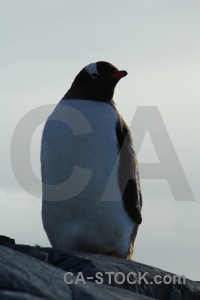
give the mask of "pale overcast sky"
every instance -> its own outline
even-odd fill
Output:
[[[175,201],[166,179],[141,179],[143,198],[143,222],[139,230],[135,246],[135,260],[196,280],[200,280],[200,209],[199,160],[200,146],[198,130],[199,126],[200,90],[199,86],[200,70],[200,22],[199,18],[200,4],[199,0],[150,0],[100,1],[88,0],[84,1],[78,0],[69,1],[63,0],[54,1],[50,0],[36,1],[17,0],[19,1],[2,1],[0,14],[1,26],[1,123],[0,130],[1,134],[0,205],[0,233],[16,239],[15,243],[49,245],[41,220],[41,200],[30,195],[21,187],[14,176],[11,164],[10,152],[12,136],[17,124],[25,114],[41,105],[57,103],[70,86],[76,74],[87,64],[100,60],[106,60],[120,68],[128,71],[128,75],[117,86],[114,98],[121,113],[128,124],[132,121],[138,106],[157,106],[193,194],[196,201]],[[40,179],[40,168],[39,155],[42,124],[35,130],[31,144],[31,161],[35,173]],[[150,136],[146,135],[138,155],[139,163],[159,162]],[[170,157],[166,154],[167,162],[174,172]],[[135,128],[132,132],[136,136],[140,128]],[[26,167],[23,163],[20,170],[26,172]]]

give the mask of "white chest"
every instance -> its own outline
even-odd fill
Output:
[[[41,159],[43,182],[54,185],[59,184],[53,199],[53,201],[43,201],[43,223],[51,243],[61,249],[65,247],[78,250],[78,245],[93,244],[93,247],[100,247],[103,243],[108,251],[118,244],[125,243],[123,247],[127,249],[133,224],[124,209],[118,181],[118,163],[117,159],[119,154],[116,133],[116,126],[118,119],[116,112],[109,104],[101,102],[85,100],[67,100],[60,102],[49,119],[59,119],[65,122],[59,122],[51,121],[47,122],[44,130],[42,144]],[[90,170],[92,175],[90,180],[83,190],[75,196],[70,198],[70,189],[61,188],[61,184],[69,179],[73,171],[74,166],[78,166],[86,170]],[[75,177],[71,184],[76,190],[76,185],[80,185],[84,178],[84,173],[79,177]],[[109,193],[107,193],[107,198],[102,201],[102,196],[108,183],[110,184]],[[60,201],[56,201],[58,198],[67,200]],[[60,235],[56,234],[59,229]],[[42,200],[46,200],[44,195]],[[45,195],[45,189],[42,194]],[[112,179],[110,179],[112,173]]]

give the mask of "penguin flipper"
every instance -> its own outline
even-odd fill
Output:
[[[142,220],[141,210],[142,206],[142,196],[140,186],[138,166],[136,155],[134,150],[133,143],[130,130],[120,115],[119,121],[116,127],[116,132],[120,154],[119,173],[119,181],[120,187],[123,197],[124,206],[128,214],[133,221],[137,224],[141,224]]]

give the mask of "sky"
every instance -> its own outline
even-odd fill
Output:
[[[139,106],[143,109],[150,107],[157,107],[169,138],[181,167],[182,173],[177,174],[171,154],[165,151],[165,162],[171,170],[171,174],[184,198],[186,184],[190,187],[193,195],[186,200],[174,197],[168,179],[144,179],[145,171],[141,172],[141,184],[143,196],[143,222],[139,229],[135,244],[135,260],[195,280],[200,280],[200,198],[200,187],[199,183],[200,173],[199,163],[200,143],[198,131],[199,127],[200,89],[199,81],[200,71],[200,25],[199,17],[200,1],[158,0],[93,1],[39,0],[31,1],[19,0],[17,1],[2,1],[0,14],[1,54],[1,96],[0,125],[1,147],[0,190],[0,234],[16,239],[15,243],[46,246],[50,245],[43,229],[41,218],[41,200],[27,192],[19,183],[13,170],[11,162],[11,150],[19,154],[23,149],[12,144],[14,132],[18,124],[26,114],[42,105],[57,104],[68,89],[77,73],[85,66],[92,62],[103,60],[110,62],[120,69],[128,70],[128,75],[117,85],[114,98],[118,108],[128,125],[133,121]],[[139,164],[161,162],[158,151],[163,144],[163,139],[157,147],[149,131],[143,138],[141,147],[135,144]],[[30,154],[32,167],[36,176],[40,180],[40,143],[43,124],[38,123],[32,136]],[[132,131],[133,138],[136,142],[140,133],[140,128],[147,119],[152,120],[152,115],[142,116]],[[21,162],[19,169],[26,176],[26,163]],[[24,126],[24,133],[20,137],[23,146],[23,138],[29,133],[28,127]],[[184,172],[185,182],[181,179]],[[157,129],[161,128],[158,121]]]

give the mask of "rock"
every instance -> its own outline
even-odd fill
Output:
[[[127,299],[144,300],[153,299],[148,297],[147,297],[130,292],[123,289],[105,285],[98,285],[91,282],[72,284],[66,284],[64,281],[64,276],[65,272],[62,270],[46,263],[3,246],[0,246],[0,299],[17,300],[73,300],[77,300],[81,299],[88,300],[112,300],[116,299],[120,300]],[[74,275],[70,279],[76,280]]]
[[[6,245],[15,244],[15,240],[10,238],[6,236],[0,235],[0,245]]]
[[[64,253],[51,248],[44,248],[37,246],[19,245],[11,244],[4,247],[0,247],[0,278],[4,278],[0,282],[0,299],[71,299],[148,299],[171,300],[200,300],[200,283],[188,279],[175,277],[176,275],[153,267],[119,258],[93,254],[68,251]],[[73,285],[64,282],[64,276],[67,281],[74,281]],[[158,285],[155,282],[155,278],[161,281]],[[171,280],[175,280],[175,282],[169,282]]]

